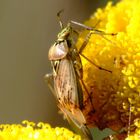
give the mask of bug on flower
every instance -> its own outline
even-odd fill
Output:
[[[47,81],[49,87],[52,92],[56,98],[57,102],[58,102],[58,106],[60,109],[64,114],[70,124],[74,127],[75,131],[81,135],[83,140],[91,140],[93,139],[91,134],[87,126],[85,125],[87,124],[86,119],[83,112],[81,111],[84,109],[83,92],[83,87],[86,92],[86,93],[89,98],[91,106],[93,106],[92,101],[85,84],[84,85],[83,76],[83,70],[80,55],[86,59],[95,66],[102,70],[104,70],[110,72],[112,72],[99,66],[95,64],[82,54],[82,52],[88,42],[88,40],[91,34],[100,34],[104,33],[95,29],[73,21],[69,22],[65,28],[64,28],[62,23],[60,19],[60,24],[62,31],[58,34],[57,39],[53,45],[51,46],[49,50],[48,57],[51,62],[53,70],[53,74],[46,74],[45,78]],[[80,49],[78,51],[72,40],[73,40],[74,35],[78,33],[72,28],[71,24],[75,24],[84,28],[88,30],[90,30],[90,32],[84,42]],[[50,81],[51,80],[52,80],[53,78],[53,86]],[[60,12],[59,11],[58,16],[60,18]]]

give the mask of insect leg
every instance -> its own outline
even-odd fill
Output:
[[[53,86],[52,82],[53,78],[53,73],[48,73],[50,74],[46,74],[44,77],[45,81],[47,84],[51,92],[52,94],[53,92],[53,94],[57,99],[56,93]]]
[[[84,41],[79,50],[80,55],[81,54],[88,43],[89,40],[92,34],[92,32],[89,32],[86,37]]]
[[[88,97],[90,101],[92,107],[95,107],[93,105],[91,96],[83,80],[84,79],[80,79],[82,85],[88,95]]]
[[[100,65],[98,65],[91,61],[91,60],[81,53],[80,55],[83,57],[93,65],[99,69],[99,70],[103,70],[108,72],[111,73],[112,73],[112,71],[99,66]]]
[[[101,67],[93,62],[89,59],[83,54],[82,53],[84,49],[88,43],[90,36],[94,33],[90,32],[89,32],[85,39],[78,52],[80,52],[78,53],[93,65],[99,69],[102,70],[112,73],[112,71],[106,69]]]

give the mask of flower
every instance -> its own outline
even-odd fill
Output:
[[[13,125],[7,124],[1,124],[0,127],[0,140],[81,140],[81,138],[80,136],[75,134],[67,129],[63,127],[59,128],[61,127],[52,128],[49,124],[41,122],[40,122],[36,124],[34,122],[24,121],[23,120],[22,124],[11,124]]]
[[[83,49],[82,54],[94,63],[93,64],[83,57],[81,56],[83,67],[83,71],[84,75],[83,78],[89,92],[90,96],[85,92],[84,93],[85,108],[83,111],[86,117],[87,122],[88,126],[95,126],[101,129],[109,128],[122,134],[121,130],[123,130],[125,134],[126,139],[128,140],[134,139],[131,137],[135,137],[135,139],[139,139],[140,135],[140,123],[135,124],[136,120],[140,119],[140,31],[140,0],[120,0],[115,6],[110,1],[104,9],[99,8],[85,23],[86,25],[104,31],[99,33],[93,33],[87,41],[87,46]],[[86,37],[89,32],[87,31],[82,31],[78,39],[77,48],[80,48]],[[86,102],[89,96],[92,101],[93,106],[91,106],[90,100]],[[116,33],[116,35],[107,35],[107,33]],[[106,69],[107,70],[103,70],[99,69],[99,67]],[[108,72],[108,70],[112,72]]]

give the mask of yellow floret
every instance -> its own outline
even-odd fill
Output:
[[[33,122],[25,121],[24,120],[22,124],[11,124],[13,125],[1,124],[0,127],[0,140],[81,140],[81,137],[78,135],[77,135],[65,128],[55,127],[57,128],[52,128],[49,124],[40,122],[41,123],[36,124]]]
[[[110,1],[104,9],[99,8],[85,23],[87,25],[103,31],[103,33],[98,34],[92,34],[87,42],[88,42],[82,53],[95,64],[91,64],[88,60],[81,56],[83,67],[83,80],[89,92],[90,96],[85,93],[84,96],[84,109],[82,110],[86,118],[88,126],[95,126],[101,129],[109,128],[119,133],[108,137],[121,140],[140,140],[140,0],[120,0],[117,4],[113,5]],[[49,124],[41,123],[36,124],[32,122],[24,121],[22,125],[0,125],[0,140],[81,140],[81,137],[77,135],[65,128],[52,128]],[[79,49],[86,37],[89,32],[84,30],[79,36],[77,44],[76,44]],[[116,35],[105,35],[104,33],[116,33]],[[99,69],[99,67],[100,67],[106,70]],[[92,105],[90,104],[92,99]]]
[[[129,140],[133,137],[139,137],[140,130],[136,130],[138,126],[134,126],[134,123],[137,118],[140,118],[140,0],[122,0],[115,5],[113,5],[110,1],[104,9],[98,9],[97,12],[92,15],[89,20],[86,21],[85,24],[91,27],[95,27],[96,24],[96,29],[102,30],[106,33],[116,33],[116,35],[104,35],[103,33],[99,34],[92,34],[88,41],[88,43],[82,53],[95,64],[107,70],[113,71],[111,73],[100,69],[81,56],[84,72],[84,81],[88,88],[95,109],[92,108],[85,113],[87,120],[88,126],[95,126],[101,129],[110,128],[116,131],[123,129],[128,133],[126,135],[132,134],[129,136]],[[87,31],[83,31],[80,35],[77,44],[78,49],[85,40],[86,36],[88,33]],[[86,108],[89,108],[87,104]]]

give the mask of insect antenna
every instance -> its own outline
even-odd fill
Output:
[[[70,21],[71,23],[82,27],[86,29],[86,30],[93,31],[94,31],[94,34],[98,34],[107,35],[117,35],[117,33],[107,33],[103,31],[99,30],[95,28],[100,21],[96,23],[97,24],[93,27],[87,26],[81,23],[74,21]]]
[[[57,16],[61,29],[65,28],[64,27],[63,23],[61,19],[61,13],[64,12],[64,9],[60,10],[57,14]]]
[[[96,27],[99,23],[101,21],[99,20],[95,25],[94,27],[87,26],[81,23],[74,21],[70,21],[71,23],[82,27],[83,28],[91,32],[89,33],[91,34],[95,34],[99,35],[105,39],[106,40],[115,45],[115,43],[110,40],[103,35],[112,35],[113,36],[118,34],[116,33],[107,33],[101,30],[96,29]]]

